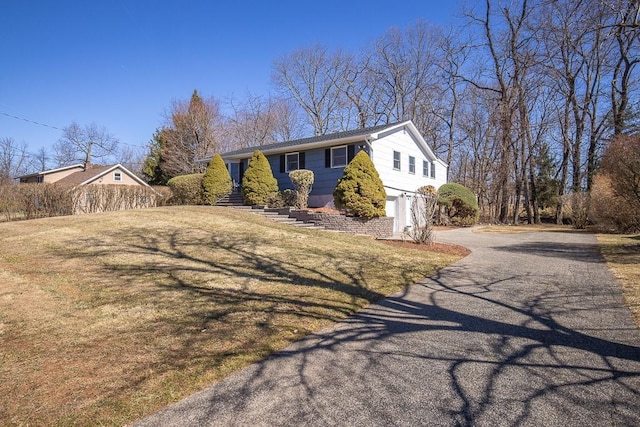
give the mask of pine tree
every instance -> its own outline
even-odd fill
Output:
[[[162,168],[163,158],[163,150],[165,149],[166,141],[164,137],[165,129],[159,129],[154,133],[153,138],[149,143],[149,153],[142,166],[142,173],[146,178],[149,185],[166,185],[169,178],[164,172]]]
[[[344,209],[348,215],[370,218],[377,217],[381,217],[386,215],[386,194],[382,182],[376,169],[366,152],[360,151],[345,168],[342,176],[334,190],[334,204],[340,209]]]
[[[224,161],[220,155],[216,154],[209,163],[204,175],[202,183],[204,199],[205,203],[212,205],[216,203],[221,198],[232,192],[232,181]]]
[[[249,162],[247,169],[244,174],[242,182],[242,189],[243,201],[245,205],[266,205],[270,197],[278,192],[278,185],[277,181],[274,177],[269,162],[262,152],[255,150]]]

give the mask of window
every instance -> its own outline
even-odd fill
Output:
[[[429,162],[425,160],[423,160],[423,175],[424,177],[428,177],[429,175]]]
[[[411,174],[415,174],[415,157],[411,156],[409,156],[409,173]]]
[[[113,180],[118,182],[122,181],[122,177],[121,172],[117,171],[116,170],[113,174]]]
[[[393,154],[393,169],[396,170],[401,170],[401,163],[400,156],[400,152],[394,151]]]
[[[347,149],[346,145],[341,147],[337,147],[331,148],[331,167],[343,167],[347,165]]]
[[[435,162],[432,162],[431,165],[431,178],[435,179],[436,178],[435,169]]]
[[[286,154],[286,165],[285,172],[289,172],[295,170],[300,169],[299,164],[299,154],[297,153],[293,153],[289,154]]]

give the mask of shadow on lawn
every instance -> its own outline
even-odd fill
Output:
[[[599,423],[615,412],[615,424],[640,426],[640,347],[614,341],[570,327],[556,319],[584,316],[585,307],[567,307],[566,295],[544,288],[519,299],[518,305],[500,292],[503,287],[524,278],[509,277],[495,283],[469,279],[478,275],[458,263],[401,294],[383,300],[377,305],[353,315],[337,328],[309,336],[204,393],[189,415],[191,425],[224,424],[310,424],[313,419],[322,424],[351,423],[362,412],[380,426],[408,419],[419,423],[465,426],[481,424],[506,425]],[[162,277],[162,282],[150,287],[154,304],[174,304],[173,296],[163,299],[162,294],[190,293],[191,310],[171,333],[188,335],[153,367],[161,373],[182,367],[186,356],[206,360],[207,366],[216,366],[246,350],[247,342],[235,343],[219,354],[197,352],[210,335],[197,333],[199,328],[214,330],[243,317],[248,328],[256,325],[269,334],[271,328],[294,328],[296,319],[339,320],[352,311],[355,299],[379,300],[383,295],[370,291],[363,270],[371,260],[363,260],[358,267],[339,268],[340,280],[291,257],[262,253],[260,247],[266,242],[257,237],[231,240],[222,236],[191,236],[177,231],[166,238],[127,233],[130,244],[123,255],[157,258],[157,262],[103,265],[103,272],[127,278]],[[591,245],[540,244],[536,243],[496,249],[517,254],[530,253],[588,263],[602,261]],[[348,299],[332,296],[307,300],[300,290],[293,294],[256,292],[248,285],[255,280],[265,283],[287,283],[324,290],[335,290]],[[143,421],[138,425],[164,425],[173,423],[166,418],[183,410],[179,404]],[[113,247],[94,240],[90,251],[70,255],[96,257],[113,255]],[[213,274],[237,278],[236,288],[216,287],[207,282]],[[330,250],[317,254],[339,264]],[[260,402],[271,402],[269,410],[260,412]],[[127,289],[119,287],[118,298],[127,298]],[[280,316],[288,316],[286,324],[274,325]],[[569,289],[581,298],[590,293]],[[612,328],[621,325],[597,325]]]
[[[588,312],[585,306],[570,307],[567,302],[571,297],[584,298],[594,293],[573,286],[562,290],[531,284],[536,290],[514,301],[504,286],[520,284],[524,277],[513,276],[497,281],[472,280],[476,273],[461,263],[449,267],[418,285],[355,314],[337,328],[310,336],[186,402],[168,408],[137,425],[162,425],[185,412],[189,413],[190,425],[218,424],[241,425],[252,422],[264,425],[288,423],[294,424],[431,425],[471,426],[476,425],[640,425],[640,347],[607,339],[609,330],[625,337],[637,337],[637,330],[623,319],[608,318],[613,307],[603,306],[605,323],[588,330],[566,326],[571,319],[587,315],[599,320],[599,314]],[[590,256],[577,255],[560,245],[552,254],[589,263],[597,254],[593,245],[583,248]],[[604,286],[602,293],[611,291]]]
[[[168,235],[157,236],[129,230],[111,232],[108,239],[96,238],[77,241],[65,251],[65,256],[75,259],[86,259],[93,267],[96,281],[90,285],[101,294],[93,302],[96,306],[113,304],[125,307],[152,306],[160,312],[168,312],[170,317],[160,317],[152,324],[131,325],[133,335],[147,336],[149,348],[153,347],[153,340],[159,335],[175,337],[170,347],[158,350],[160,355],[154,363],[145,365],[144,369],[153,371],[155,376],[183,368],[198,359],[206,369],[222,367],[231,358],[242,358],[248,355],[260,358],[316,329],[315,322],[335,322],[343,319],[367,302],[379,301],[384,295],[371,289],[365,271],[372,260],[364,259],[353,265],[343,266],[331,248],[316,251],[318,257],[334,264],[328,271],[337,271],[336,276],[327,274],[317,263],[297,261],[294,249],[290,254],[267,250],[269,238],[248,234],[240,237],[209,233],[177,230]],[[146,381],[146,376],[140,376],[137,381],[132,378],[127,387]],[[210,342],[217,341],[223,343],[212,353]],[[410,277],[402,277],[397,280],[410,285]],[[313,288],[321,292],[308,292],[305,288]],[[384,259],[374,261],[384,265]],[[287,336],[278,338],[284,331]],[[219,285],[216,280],[226,281]]]

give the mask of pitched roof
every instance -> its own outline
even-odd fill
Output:
[[[362,129],[358,129],[323,135],[282,142],[259,146],[250,147],[233,151],[222,153],[222,157],[232,157],[247,154],[252,154],[254,150],[258,149],[263,152],[274,151],[294,147],[313,144],[319,144],[323,142],[328,142],[350,138],[355,138],[360,137],[365,138],[373,134],[385,129],[394,127],[404,122],[396,122],[396,123],[380,125]]]
[[[85,170],[78,171],[71,174],[57,181],[56,183],[61,184],[77,186],[98,177],[98,176],[112,168],[114,168],[114,165],[100,166],[93,166],[93,165]]]
[[[85,166],[82,164],[77,164],[73,165],[42,171],[16,177],[16,179],[21,179],[35,177],[63,171],[78,168],[82,168]]]
[[[92,166],[84,170],[73,173],[57,181],[56,183],[75,186],[85,185],[103,176],[116,169],[119,169],[141,185],[148,187],[148,184],[134,174],[126,168],[120,164],[114,164],[116,165],[96,166]]]

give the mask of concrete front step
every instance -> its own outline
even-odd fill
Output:
[[[259,214],[276,222],[302,228],[313,230],[323,230],[328,231],[325,227],[317,225],[315,222],[305,222],[289,216],[289,208],[271,208],[259,206],[232,206],[237,209],[250,210],[254,213]]]

